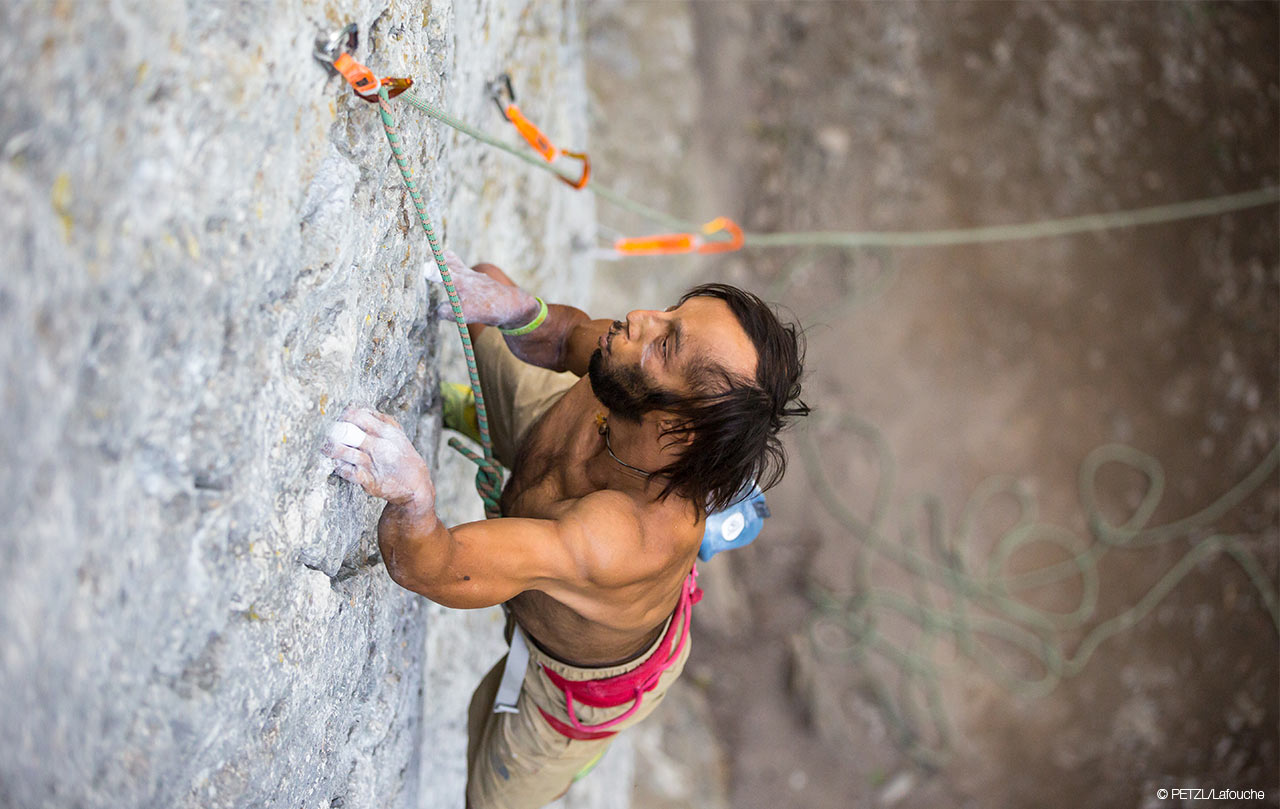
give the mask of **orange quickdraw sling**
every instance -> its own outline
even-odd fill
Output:
[[[549,163],[553,163],[560,155],[578,160],[582,163],[582,172],[577,180],[570,179],[557,173],[557,177],[563,182],[576,189],[583,189],[589,180],[591,168],[589,157],[584,153],[561,149],[554,145],[546,135],[524,115],[516,105],[514,92],[509,74],[504,73],[487,85],[488,92],[504,118],[514,126],[523,139]]]

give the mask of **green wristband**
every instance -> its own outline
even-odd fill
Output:
[[[520,336],[528,334],[537,329],[545,320],[548,314],[548,306],[541,298],[535,296],[535,300],[539,302],[539,310],[535,317],[530,322],[523,326],[515,328],[499,328],[502,334],[508,336]]]

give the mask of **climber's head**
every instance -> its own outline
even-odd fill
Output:
[[[779,480],[786,467],[786,456],[777,433],[795,417],[806,415],[810,410],[799,398],[804,349],[802,337],[794,324],[782,322],[770,306],[753,294],[725,284],[706,284],[691,289],[666,311],[636,310],[614,324],[590,359],[589,376],[593,391],[613,418],[634,421],[650,418],[659,424],[663,443],[681,448],[675,459],[652,474],[664,479],[663,497],[675,493],[714,508],[725,506],[741,488],[755,478],[765,490]]]

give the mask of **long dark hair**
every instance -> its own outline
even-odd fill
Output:
[[[730,504],[753,479],[766,491],[782,479],[788,460],[778,433],[795,418],[808,415],[811,409],[800,399],[804,354],[803,336],[793,323],[783,323],[772,307],[752,293],[725,284],[711,283],[695,287],[681,296],[680,304],[694,297],[716,297],[726,302],[756,348],[757,366],[754,380],[738,377],[708,360],[692,364],[689,377],[695,393],[683,396],[657,390],[649,395],[643,409],[663,409],[677,416],[677,425],[662,434],[671,441],[690,440],[677,460],[655,471],[652,476],[667,478],[660,497],[676,493],[715,512]]]

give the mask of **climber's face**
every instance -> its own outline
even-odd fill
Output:
[[[592,355],[589,366],[589,376],[594,393],[613,415],[633,420],[671,400],[714,391],[725,374],[738,379],[753,380],[756,363],[756,351],[745,331],[726,302],[714,297],[698,296],[665,310],[636,310],[627,314],[625,320],[615,321]]]

